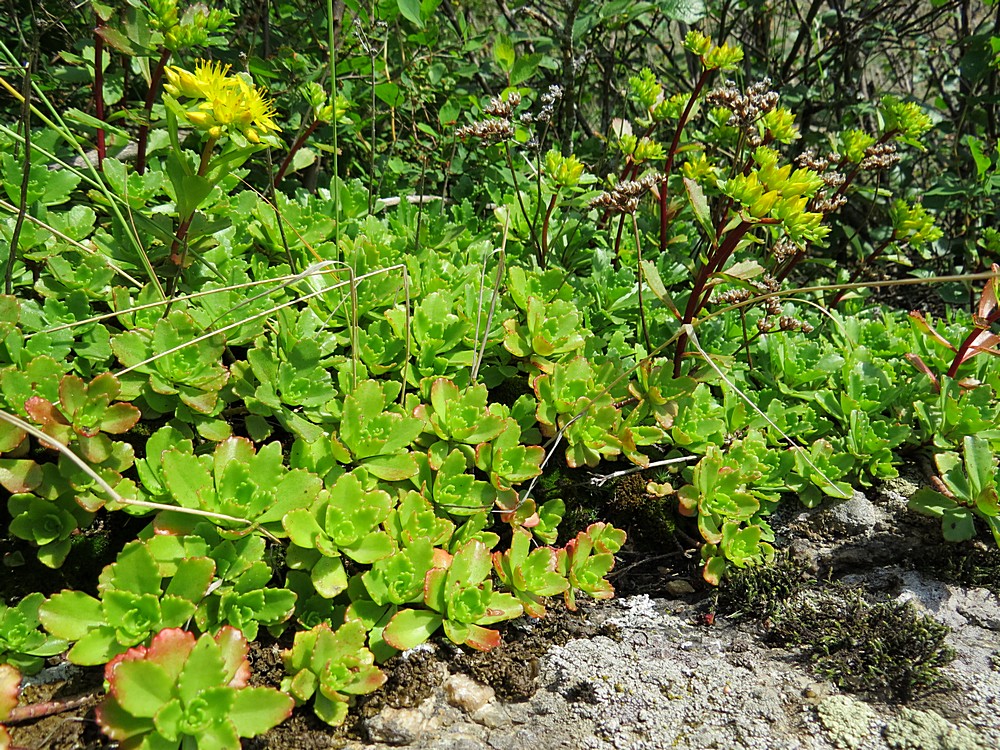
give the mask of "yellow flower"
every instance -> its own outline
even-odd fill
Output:
[[[274,119],[276,112],[271,101],[264,96],[259,89],[240,74],[229,75],[230,66],[203,60],[196,67],[194,73],[171,66],[167,68],[168,83],[163,87],[171,96],[202,100],[192,109],[180,114],[196,128],[208,132],[210,137],[217,138],[234,131],[240,131],[249,142],[259,144],[261,137],[280,130]]]
[[[214,92],[229,85],[232,79],[227,76],[230,66],[210,61],[200,61],[196,66],[194,74],[175,66],[167,66],[166,71],[168,83],[164,85],[165,90],[174,97],[199,98],[210,98]]]

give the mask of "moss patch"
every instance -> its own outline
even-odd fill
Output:
[[[894,702],[906,702],[949,684],[940,669],[954,658],[954,651],[944,642],[950,629],[916,610],[912,604],[873,600],[860,590],[837,583],[812,579],[800,563],[782,557],[772,566],[751,568],[737,572],[725,582],[719,594],[719,613],[751,617],[762,621],[768,642],[779,646],[800,648],[812,671],[843,690]]]
[[[807,591],[776,606],[767,623],[768,640],[778,645],[804,647],[811,669],[843,690],[868,695],[892,702],[906,702],[935,689],[948,687],[950,683],[941,673],[940,669],[954,658],[954,651],[944,642],[950,628],[918,612],[910,602],[902,604],[890,601],[870,602],[860,591],[839,587],[824,590]]]

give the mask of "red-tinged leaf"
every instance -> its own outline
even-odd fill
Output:
[[[116,376],[111,373],[107,372],[96,376],[91,381],[87,387],[87,395],[92,399],[97,398],[101,398],[105,399],[109,402],[115,399],[119,394],[121,390],[120,384]]]
[[[69,424],[63,415],[52,403],[41,397],[37,396],[33,396],[25,401],[25,410],[32,419],[43,426],[54,424],[65,426]]]
[[[17,705],[20,691],[21,675],[19,671],[13,666],[9,664],[0,664],[0,721],[5,720]]]
[[[136,717],[151,719],[172,697],[173,681],[161,665],[146,660],[141,661],[123,661],[115,668],[110,685],[110,693],[126,712]]]
[[[922,359],[920,356],[913,353],[906,353],[904,356],[917,370],[927,375],[933,385],[935,392],[940,392],[940,384],[936,375]]]
[[[96,29],[96,33],[100,35],[109,46],[128,56],[134,56],[135,52],[128,38],[118,30],[107,26],[101,25]]]
[[[445,586],[447,581],[448,573],[447,569],[437,568],[433,568],[426,573],[424,581],[424,601],[427,606],[439,612],[443,612],[446,606],[445,597]]]
[[[491,568],[490,556],[485,546],[479,541],[474,539],[466,543],[457,551],[451,564],[448,579],[448,586],[458,585],[462,588],[477,585],[488,575]]]
[[[150,645],[145,651],[145,658],[158,663],[170,677],[171,682],[176,681],[181,673],[188,658],[196,643],[195,635],[180,628],[169,628],[159,632],[151,641]],[[131,653],[136,649],[132,649],[123,657],[129,661]],[[144,658],[137,655],[131,658]]]
[[[468,633],[464,642],[467,645],[480,651],[489,651],[501,644],[502,640],[499,632],[491,629],[484,628],[470,623],[468,626]]]
[[[930,336],[938,343],[952,351],[956,351],[955,347],[929,324],[921,313],[917,311],[911,311],[909,315],[919,331]]]
[[[978,305],[978,317],[986,323],[983,327],[988,327],[989,323],[995,321],[1000,315],[1000,305],[998,302],[996,291],[996,278],[990,278],[987,282],[985,286]],[[992,270],[994,274],[1000,273],[1000,265],[992,264]]]
[[[443,620],[442,615],[426,610],[402,609],[389,622],[383,632],[383,639],[392,647],[402,651],[413,648],[427,641],[440,626]]]
[[[137,717],[124,710],[118,702],[111,696],[107,696],[97,707],[95,711],[95,718],[102,731],[109,739],[121,742],[130,738],[142,735],[154,730],[155,726],[151,718]]]
[[[290,696],[270,688],[246,688],[235,691],[235,698],[228,715],[240,737],[255,737],[278,725],[289,717],[294,706],[294,701]]]
[[[223,659],[225,676],[228,685],[235,688],[242,688],[248,684],[251,673],[250,665],[247,657],[249,646],[245,637],[238,629],[227,625],[220,629],[215,638],[220,650]]]
[[[26,459],[0,459],[0,485],[12,494],[30,492],[41,484],[43,477],[41,468],[34,461]]]
[[[714,556],[706,564],[703,573],[704,580],[710,584],[715,586],[719,585],[725,572],[727,566],[725,558],[721,556]]]
[[[1000,335],[990,333],[989,331],[983,330],[974,335],[969,344],[967,351],[962,355],[961,362],[963,363],[980,353],[987,353],[996,355],[1000,354],[994,347],[1000,342]]]
[[[111,434],[122,434],[134,427],[141,417],[141,411],[131,404],[123,403],[116,403],[107,408],[102,418],[100,427],[101,431]]]

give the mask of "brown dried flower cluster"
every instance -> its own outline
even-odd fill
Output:
[[[556,105],[562,97],[562,87],[554,84],[549,86],[547,91],[540,96],[541,107],[536,115],[529,112],[525,112],[519,117],[522,123],[528,125],[535,123],[548,123],[554,115]]]
[[[484,109],[484,113],[495,119],[489,119],[475,122],[457,129],[456,134],[460,139],[477,138],[491,144],[500,142],[513,138],[515,134],[515,129],[511,121],[511,116],[521,101],[521,96],[518,92],[514,91],[509,93],[506,99],[497,96],[492,98]]]
[[[860,164],[860,168],[865,171],[884,170],[890,168],[900,161],[900,156],[896,151],[896,146],[891,143],[876,143],[869,147],[865,153],[865,157]]]
[[[514,110],[521,103],[521,94],[515,91],[511,91],[505,100],[498,96],[492,98],[484,109],[485,114],[494,117],[504,119],[509,119]]]
[[[816,193],[810,201],[808,208],[810,212],[830,213],[842,207],[847,201],[846,195],[838,194],[838,190],[843,184],[846,178],[844,174],[837,170],[827,171],[831,165],[839,163],[841,157],[835,153],[830,153],[825,156],[820,155],[815,149],[809,148],[795,158],[796,167],[805,168],[820,174],[826,187]]]
[[[755,296],[777,292],[780,287],[780,282],[769,274],[765,274],[759,279],[746,280],[751,288],[740,288],[728,290],[717,295],[713,298],[714,302],[724,304],[737,304],[745,301]],[[761,301],[769,315],[780,313],[780,303],[776,297],[769,297]]]
[[[766,334],[774,331],[776,324],[778,330],[785,332],[801,331],[808,334],[814,330],[813,326],[805,321],[801,321],[791,316],[780,316],[776,321],[771,317],[760,318],[757,323],[758,331],[762,334]]]
[[[659,175],[649,174],[635,180],[624,181],[615,186],[609,191],[603,193],[591,202],[591,206],[615,213],[630,214],[637,210],[640,198],[657,184],[661,179]]]
[[[780,263],[794,256],[799,252],[800,248],[787,237],[783,237],[770,248],[771,255]]]
[[[765,78],[760,81],[749,85],[742,93],[736,86],[735,82],[728,80],[720,87],[708,93],[706,97],[706,104],[711,107],[721,107],[733,112],[732,124],[742,129],[747,129],[762,116],[776,107],[779,99],[779,94],[770,89],[771,79]]]
[[[514,136],[514,128],[509,120],[499,119],[479,121],[456,129],[456,135],[463,140],[470,137],[481,139],[490,143],[494,143],[506,140]]]

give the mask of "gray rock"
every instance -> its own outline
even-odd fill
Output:
[[[852,583],[906,600],[954,629],[947,639],[957,656],[943,671],[955,688],[911,707],[892,706],[839,694],[836,687],[812,675],[791,651],[768,647],[760,637],[760,623],[735,626],[718,617],[714,628],[694,624],[695,607],[679,600],[656,600],[644,595],[606,602],[588,611],[588,619],[605,633],[551,648],[540,661],[537,693],[524,703],[501,704],[479,685],[463,675],[448,676],[433,695],[416,709],[388,709],[366,722],[372,743],[363,750],[384,750],[390,744],[408,744],[412,750],[687,750],[714,748],[729,750],[957,750],[1000,748],[1000,670],[995,666],[1000,645],[1000,601],[986,590],[948,584],[898,566],[910,549],[921,551],[925,541],[912,535],[904,505],[909,488],[898,482],[892,494],[870,498],[858,494],[842,504],[803,513],[790,508],[784,527],[774,529],[796,548],[799,558],[814,568],[851,574]]]
[[[387,707],[378,714],[364,722],[370,741],[393,746],[409,745],[440,727],[442,722],[436,711],[436,700],[429,698],[415,708],[399,708]]]

